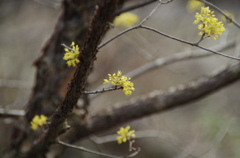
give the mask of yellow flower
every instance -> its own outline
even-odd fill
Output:
[[[118,144],[120,144],[130,140],[131,138],[135,138],[135,130],[130,130],[130,126],[128,126],[124,128],[122,126],[118,132],[117,130],[117,134],[121,135],[117,137]]]
[[[215,41],[220,34],[221,36],[223,31],[224,33],[225,29],[222,22],[217,19],[214,14],[215,13],[208,8],[210,7],[202,7],[201,9],[201,13],[196,13],[195,18],[197,19],[194,22],[194,24],[201,23],[198,25],[198,29],[202,31],[198,34],[201,36],[203,35],[207,37],[208,38],[212,36]]]
[[[197,0],[189,0],[187,4],[187,9],[190,11],[195,11],[201,8],[202,7],[206,6],[205,5],[204,3]]]
[[[135,14],[131,13],[127,12],[129,13],[123,13],[116,17],[113,22],[114,25],[117,26],[130,27],[134,25],[139,21],[139,17]]]
[[[118,86],[116,85],[118,85],[122,87],[125,94],[126,95],[130,95],[133,93],[131,92],[135,90],[134,85],[130,80],[132,78],[128,78],[124,76],[123,77],[121,71],[118,71],[116,75],[115,73],[111,75],[112,74],[108,74],[109,78],[110,79],[104,79],[103,85],[104,84],[110,84]]]
[[[46,116],[42,115],[38,116],[40,115],[35,115],[31,122],[31,128],[34,130],[36,130],[42,126],[46,124],[47,124],[47,120],[48,118]]]
[[[80,62],[78,58],[79,54],[80,54],[79,50],[79,46],[77,44],[76,47],[74,42],[72,42],[71,46],[70,44],[71,48],[71,49],[66,48],[63,50],[67,53],[65,53],[63,59],[66,60],[67,60],[67,64],[68,66],[72,66],[75,67],[77,63],[78,63]]]

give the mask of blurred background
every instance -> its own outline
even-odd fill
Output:
[[[136,139],[135,146],[140,147],[142,151],[135,157],[144,158],[186,158],[191,157],[214,158],[240,158],[240,121],[239,117],[240,113],[239,81],[209,96],[188,105],[166,112],[145,117],[122,126],[130,125],[134,129],[142,134],[142,138]],[[30,96],[35,79],[35,68],[32,63],[41,55],[41,49],[46,41],[53,33],[54,27],[61,12],[61,0],[0,0],[0,109],[23,109]],[[93,72],[89,77],[90,89],[94,89],[101,85],[108,73],[114,73],[120,70],[125,74],[130,72],[137,68],[158,58],[168,57],[181,52],[198,49],[172,40],[145,30],[138,29],[128,33],[115,40],[100,50]],[[137,96],[143,95],[155,90],[167,91],[171,88],[206,75],[223,67],[233,61],[217,55],[213,55],[202,58],[190,59],[146,72],[133,80],[136,89],[131,96],[125,96],[121,90],[102,94],[92,100],[89,112],[94,112],[118,102],[124,101]],[[174,0],[173,2],[161,6],[145,24],[165,33],[188,41],[195,42],[199,40],[197,25],[193,24],[195,12],[187,10],[187,0]],[[115,142],[98,144],[92,139],[87,138],[78,143],[82,146],[100,151],[117,155],[128,155],[128,145],[119,145]],[[232,24],[225,23],[226,30],[221,37],[216,40],[210,39],[204,40],[201,44],[209,48],[233,40],[240,39],[240,30]],[[228,11],[234,15],[236,21],[240,22],[240,1],[236,0],[214,0],[210,1],[222,9]],[[9,144],[10,136],[9,132],[14,124],[14,119],[1,119],[0,140],[0,153],[4,151],[5,147]],[[68,149],[61,157],[86,157],[96,158],[101,156],[95,155],[71,149]],[[141,20],[148,15],[157,3],[153,4],[131,11],[139,16]],[[109,39],[126,28],[112,28],[102,41]],[[223,52],[230,55],[239,56],[239,44]],[[118,127],[96,135],[102,137],[115,134],[119,127]],[[133,0],[125,5],[129,5],[139,1]],[[222,18],[216,12],[217,17]]]

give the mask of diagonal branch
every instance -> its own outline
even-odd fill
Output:
[[[77,67],[76,71],[75,71],[73,79],[69,85],[67,93],[62,103],[53,115],[49,129],[41,141],[32,147],[25,157],[37,157],[44,156],[48,149],[50,145],[54,143],[56,139],[59,135],[64,129],[64,125],[63,124],[65,120],[72,111],[74,106],[76,105],[77,101],[81,94],[81,91],[83,91],[84,85],[92,67],[93,63],[96,58],[97,51],[97,47],[105,33],[109,29],[108,22],[113,20],[113,14],[119,6],[118,0],[100,0],[96,11],[91,23],[91,25],[84,41],[83,48],[79,57],[80,63]]]
[[[145,1],[139,2],[135,4],[128,7],[124,8],[121,9],[116,11],[114,14],[117,15],[122,14],[120,13],[128,12],[128,11],[143,7],[144,6],[152,3],[157,1],[159,0],[147,0]]]
[[[24,110],[20,110],[8,109],[0,108],[0,118],[4,118],[9,117],[15,118],[24,117],[25,115],[25,111]]]
[[[117,125],[126,122],[153,114],[163,112],[170,109],[177,108],[204,97],[239,80],[240,78],[240,62],[228,65],[226,68],[217,73],[210,75],[206,77],[200,78],[185,85],[182,85],[176,88],[173,88],[169,91],[164,93],[160,91],[155,91],[147,95],[128,101],[124,103],[114,104],[111,108],[107,108],[102,110],[95,114],[92,114],[92,117],[85,123],[76,128],[75,135],[74,137],[79,139],[89,135]]]

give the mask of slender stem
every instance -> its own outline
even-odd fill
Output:
[[[153,28],[145,26],[142,26],[138,27],[144,29],[149,30],[156,33],[171,39],[187,44],[197,47],[202,49],[213,53],[218,55],[226,57],[232,59],[236,60],[240,60],[240,58],[239,58],[232,56],[222,53],[215,51],[209,49],[198,45],[198,44],[190,42],[174,37],[159,31]]]
[[[124,158],[122,157],[116,156],[104,153],[99,152],[85,148],[81,146],[77,146],[75,145],[69,144],[60,140],[57,140],[57,144],[58,143],[64,146],[79,150],[94,154],[106,157],[113,158]]]
[[[137,25],[127,29],[119,33],[110,39],[104,42],[98,46],[98,49],[100,49],[115,39],[123,35],[124,34],[136,29],[138,29],[145,21],[149,19],[150,15],[151,17],[152,15],[157,9],[158,8],[162,5],[160,4],[166,4],[171,2],[174,0],[169,0],[165,2],[163,2],[160,0],[159,0],[159,4],[152,10],[146,18],[145,18]]]
[[[115,86],[115,87],[107,89],[102,88],[104,89],[100,90],[92,91],[85,91],[81,93],[88,94],[95,94],[107,92],[109,91],[120,90],[123,88],[121,87],[119,87]]]
[[[26,113],[24,110],[20,110],[8,109],[0,108],[0,117],[21,117],[25,116],[25,112]]]
[[[150,18],[153,14],[162,4],[159,0],[159,4],[149,13],[149,15],[144,18],[139,24],[139,27],[141,25]]]
[[[126,33],[138,28],[137,26],[133,26],[133,27],[127,29],[119,33],[110,39],[106,41],[99,45],[97,49],[100,49],[115,39],[121,36]]]
[[[199,40],[196,44],[197,45],[199,45],[200,42],[203,41],[205,34],[204,32],[203,34]]]
[[[149,13],[149,15],[142,20],[139,25],[141,25],[146,21],[152,16],[155,11],[156,13],[156,11],[162,4],[166,4],[171,2],[174,0],[169,0],[165,2],[163,2],[160,0],[159,0],[159,4]]]
[[[145,0],[147,1],[140,2],[131,6],[121,9],[114,13],[114,15],[118,15],[124,12],[125,12],[139,8],[143,7],[144,6],[152,3],[158,0]]]
[[[74,51],[72,48],[63,43],[62,45],[61,43],[62,46],[72,51]]]

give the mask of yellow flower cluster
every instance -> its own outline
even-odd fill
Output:
[[[42,126],[46,124],[47,124],[47,120],[48,118],[46,116],[42,115],[38,116],[40,115],[35,115],[31,122],[31,128],[34,130],[36,130]]]
[[[112,74],[108,74],[109,77],[108,81],[107,79],[104,79],[104,83],[102,84],[109,84],[107,83],[114,85],[118,85],[122,87],[125,94],[126,95],[130,95],[133,93],[131,92],[135,90],[134,85],[130,80],[132,78],[128,78],[124,76],[123,77],[121,71],[118,71],[116,75],[115,73],[111,75]]]
[[[130,126],[128,126],[124,128],[122,126],[118,132],[117,130],[117,134],[121,135],[117,137],[118,144],[124,143],[125,142],[131,139],[131,138],[135,138],[135,130],[130,130]]]
[[[190,11],[195,11],[199,9],[204,6],[206,5],[204,3],[197,0],[189,0],[187,4],[187,9]]]
[[[72,42],[71,46],[70,44],[71,48],[71,49],[66,48],[64,49],[66,53],[64,55],[63,59],[66,60],[67,60],[67,64],[68,66],[72,66],[75,67],[77,63],[78,63],[80,62],[78,58],[79,54],[80,54],[79,50],[79,46],[77,44],[76,47],[74,42]]]
[[[123,13],[118,16],[114,19],[113,23],[115,26],[130,27],[134,25],[139,21],[139,17],[135,14],[131,13],[127,12],[129,13]]]
[[[214,11],[212,11],[208,8],[210,7],[202,7],[201,9],[201,13],[196,13],[195,18],[196,16],[196,21],[195,19],[194,24],[196,24],[200,22],[201,24],[198,25],[198,29],[202,31],[198,34],[201,36],[203,35],[209,38],[211,35],[215,41],[219,34],[220,36],[225,30],[225,29],[222,22],[217,19],[214,14]]]

